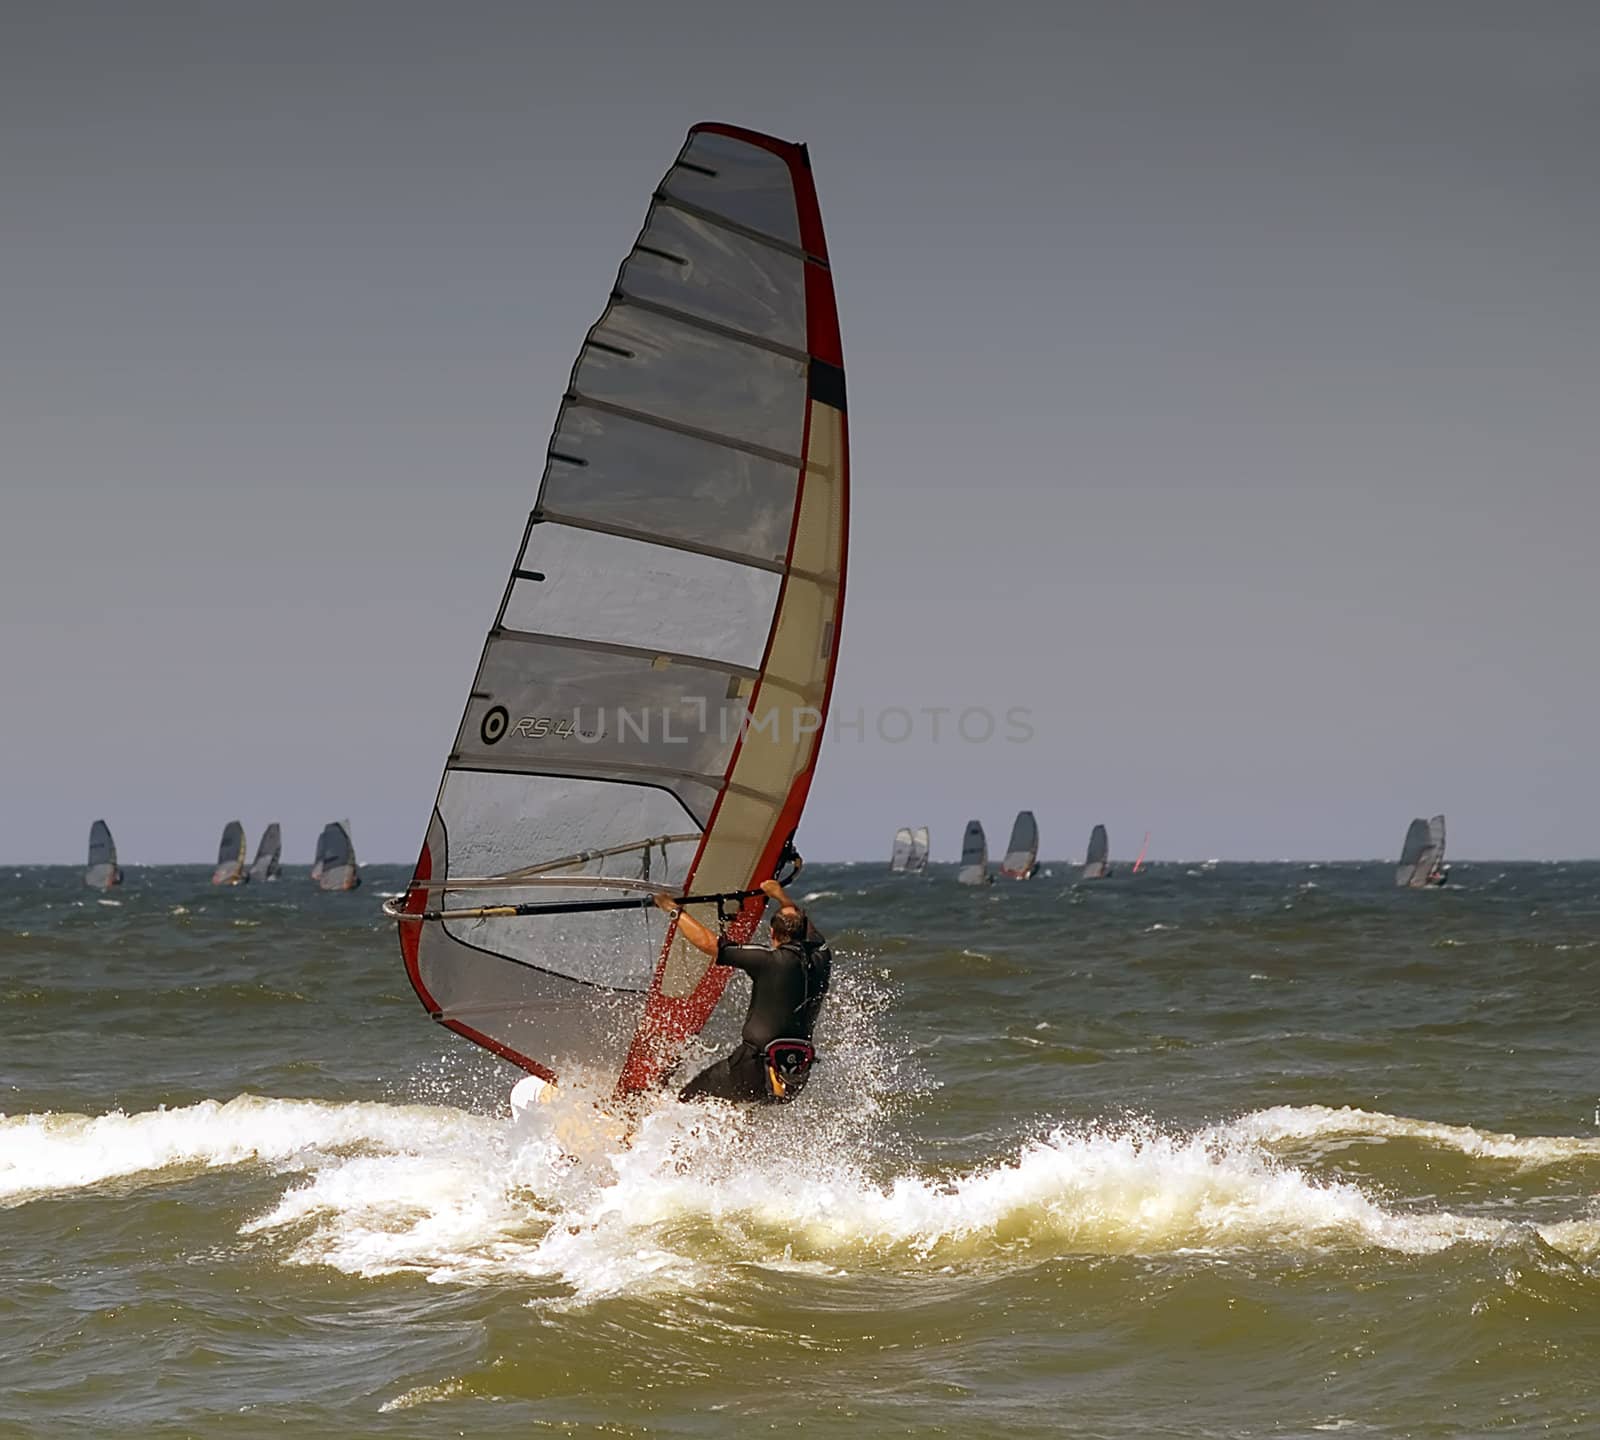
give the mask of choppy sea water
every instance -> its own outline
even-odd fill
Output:
[[[481,1436],[821,1434],[1126,1437],[1600,1435],[1600,865],[1458,864],[1449,891],[1397,893],[1387,865],[1166,866],[1085,886],[1057,863],[1032,882],[965,891],[946,870],[911,880],[870,865],[810,867],[800,886],[836,948],[836,986],[814,1083],[787,1111],[733,1114],[661,1101],[625,1150],[577,1095],[515,1130],[504,1107],[514,1072],[428,1022],[410,991],[378,900],[404,873],[372,867],[360,892],[323,896],[296,870],[277,884],[213,891],[202,868],[137,870],[104,900],[64,868],[0,872],[0,1434]]]

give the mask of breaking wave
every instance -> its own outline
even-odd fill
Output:
[[[363,1278],[411,1271],[441,1283],[558,1282],[578,1304],[613,1294],[706,1287],[739,1267],[802,1268],[828,1274],[967,1265],[1032,1264],[1054,1255],[1190,1254],[1226,1251],[1433,1253],[1458,1244],[1493,1244],[1522,1227],[1497,1219],[1388,1206],[1352,1182],[1320,1178],[1272,1155],[1273,1143],[1354,1133],[1446,1144],[1473,1158],[1539,1163],[1600,1153],[1600,1141],[1564,1137],[1520,1138],[1354,1110],[1281,1106],[1187,1135],[1140,1124],[1053,1129],[1000,1158],[956,1174],[886,1166],[810,1112],[736,1112],[662,1101],[624,1145],[624,1123],[604,1116],[586,1095],[569,1093],[518,1122],[437,1106],[237,1098],[136,1114],[0,1116],[0,1204],[14,1205],[123,1180],[156,1185],[214,1167],[260,1165],[297,1178],[241,1232],[279,1246],[285,1263],[328,1266]],[[1544,1241],[1583,1258],[1600,1253],[1600,1222],[1568,1221],[1538,1231]]]

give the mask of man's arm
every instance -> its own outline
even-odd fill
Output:
[[[711,932],[693,916],[682,909],[670,896],[658,894],[653,898],[656,906],[668,915],[677,919],[679,933],[696,948],[709,956],[716,957],[719,946],[719,937]]]
[[[760,888],[767,896],[778,904],[782,913],[792,916],[803,913],[787,894],[777,879],[770,879],[761,883]]]

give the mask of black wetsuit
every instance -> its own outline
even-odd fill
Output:
[[[810,1040],[831,979],[831,953],[825,939],[802,913],[801,935],[774,948],[734,944],[724,937],[719,940],[716,964],[743,970],[752,977],[752,993],[739,1047],[707,1068],[680,1092],[680,1099],[714,1098],[741,1101],[765,1101],[777,1098],[769,1090],[764,1049],[777,1039]],[[787,1085],[787,1099],[804,1087],[805,1075]]]

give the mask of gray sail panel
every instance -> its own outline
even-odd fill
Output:
[[[1032,811],[1020,811],[1014,822],[1002,867],[1003,873],[1012,878],[1026,878],[1031,876],[1036,866],[1039,841],[1038,828]]]
[[[913,847],[912,831],[908,828],[903,827],[895,833],[892,848],[890,866],[891,872],[902,873],[907,870]]]
[[[987,842],[983,827],[979,821],[973,820],[968,823],[964,833],[960,865],[957,876],[958,883],[973,885],[985,883],[989,879]]]
[[[505,628],[723,662],[749,671],[759,668],[782,576],[738,562],[554,523],[533,526],[517,569],[543,576],[542,580],[514,579],[500,621]]]
[[[1416,817],[1409,825],[1403,844],[1402,853],[1396,869],[1396,885],[1402,887],[1416,888],[1425,884],[1430,865],[1431,840],[1429,822],[1421,817]]]
[[[1105,878],[1109,873],[1109,845],[1106,827],[1102,824],[1096,824],[1092,830],[1085,856],[1082,878],[1089,879]]]
[[[642,992],[646,989],[666,931],[666,918],[653,908],[613,912],[558,914],[557,907],[603,899],[639,898],[636,889],[604,886],[606,876],[680,890],[698,845],[699,831],[692,815],[665,789],[652,785],[556,776],[459,773],[440,801],[438,835],[449,847],[449,877],[492,877],[505,873],[502,863],[507,854],[544,859],[537,872],[544,883],[570,876],[572,887],[547,884],[511,895],[514,900],[536,899],[553,913],[499,918],[487,934],[483,919],[445,920],[443,930],[465,943],[491,946],[499,955],[581,982]],[[446,887],[437,892],[445,911],[496,902],[492,888]]]
[[[122,873],[118,865],[116,847],[108,826],[102,818],[93,822],[89,836],[85,883],[93,888],[106,889],[121,883],[123,878]]]
[[[265,881],[278,878],[281,868],[281,832],[278,822],[271,822],[262,834],[249,874],[252,881]]]
[[[681,430],[773,455],[798,457],[803,449],[807,363],[616,300],[585,344],[574,377],[573,392],[577,402],[596,401],[633,417],[665,421]]]
[[[583,405],[564,407],[550,448],[540,501],[541,512],[554,518],[620,528],[768,562],[782,563],[787,546],[798,478],[797,465]]]
[[[342,891],[355,888],[359,883],[359,870],[347,822],[335,821],[325,826],[318,840],[312,877],[320,889],[331,891]]]
[[[801,236],[791,174],[781,157],[728,136],[701,132],[693,134],[660,186],[662,194],[789,246],[799,248]]]
[[[219,867],[242,860],[245,850],[245,835],[241,822],[235,820],[227,823],[222,834],[216,863]]]
[[[924,871],[928,862],[930,842],[928,827],[923,826],[912,830],[911,847],[907,862],[907,869],[912,872],[919,873]]]
[[[246,867],[247,853],[247,842],[242,822],[233,819],[225,825],[219,845],[216,864],[211,878],[213,884],[237,884],[249,878]]]
[[[617,289],[627,299],[658,306],[804,358],[807,342],[803,261],[799,256],[776,254],[771,246],[702,217],[672,207],[654,207],[633,252],[623,264]]]

